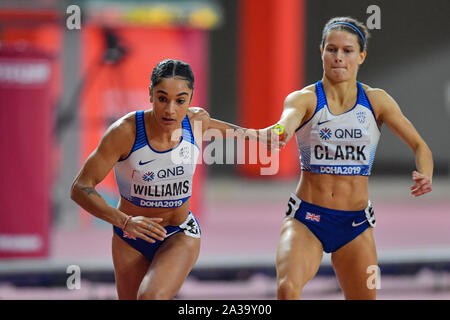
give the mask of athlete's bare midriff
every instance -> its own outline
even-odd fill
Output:
[[[296,190],[296,193],[299,198],[307,202],[323,207],[337,210],[356,211],[366,209],[368,202],[368,176],[350,176],[312,173],[308,171],[302,171],[301,178]]]
[[[121,211],[129,215],[134,216],[142,216],[150,218],[163,218],[163,221],[159,224],[163,226],[177,226],[183,223],[186,219],[189,213],[190,204],[190,200],[187,200],[182,206],[174,208],[146,208],[137,206],[132,203],[121,197],[119,201],[118,208]]]

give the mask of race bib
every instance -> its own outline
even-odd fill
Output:
[[[367,207],[365,210],[366,218],[369,223],[372,227],[374,227],[376,226],[376,222],[374,210],[372,204],[369,199],[369,202]]]
[[[192,237],[196,238],[200,238],[200,229],[195,219],[192,214],[189,214],[188,217],[185,222],[180,225],[180,228],[182,228],[185,234]]]
[[[291,195],[288,201],[286,212],[286,217],[294,217],[301,203],[301,201],[295,194],[291,194]]]
[[[156,172],[151,170],[145,171],[134,171],[132,175],[132,181],[130,189],[130,195],[134,197],[138,197],[142,199],[151,200],[173,200],[186,197],[191,195],[191,181],[187,177],[183,179],[182,177],[183,173],[183,167],[178,167],[182,170],[175,170],[176,168],[169,172],[173,175],[181,176],[181,178],[172,178],[167,173],[161,174],[165,170],[160,170]]]
[[[345,129],[335,128],[330,126],[311,131],[310,162],[312,172],[329,174],[352,175],[363,175],[368,174],[370,167],[370,142],[369,137],[364,128]]]

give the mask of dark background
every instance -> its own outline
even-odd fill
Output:
[[[322,78],[322,67],[319,50],[322,28],[332,16],[351,16],[365,23],[371,14],[365,12],[370,5],[378,5],[381,10],[381,30],[369,30],[371,34],[368,46],[368,56],[358,75],[358,81],[386,90],[399,104],[403,112],[413,124],[432,150],[435,162],[435,175],[444,175],[448,173],[450,153],[449,133],[450,101],[446,101],[446,90],[450,90],[450,0],[416,1],[395,0],[391,1],[359,1],[311,0],[306,2],[306,40],[305,83],[299,83],[299,89]],[[224,13],[223,26],[210,32],[210,80],[209,111],[213,117],[234,123],[238,123],[239,106],[237,101],[238,83],[237,55],[239,30],[238,13],[239,1],[219,0]],[[414,166],[413,152],[398,138],[383,126],[373,171],[374,175],[394,174],[399,175],[409,174]],[[235,165],[211,165],[209,172],[212,176],[235,175]]]

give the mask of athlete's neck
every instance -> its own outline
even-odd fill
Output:
[[[327,78],[324,74],[322,81],[323,86],[327,100],[336,102],[342,106],[346,106],[352,104],[355,100],[356,95],[357,97],[357,89],[356,78],[346,81],[338,82],[334,82]]]
[[[169,144],[173,143],[177,143],[180,141],[182,134],[182,129],[181,124],[175,128],[165,127],[160,125],[156,119],[152,109],[150,110],[147,119],[144,115],[144,121],[149,125],[146,125],[148,139],[155,140],[160,142]]]

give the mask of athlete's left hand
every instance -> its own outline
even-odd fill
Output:
[[[417,197],[432,191],[432,182],[431,178],[425,175],[420,173],[417,171],[413,171],[412,175],[412,179],[416,182],[415,183],[414,185],[410,187],[411,193],[413,196]]]

